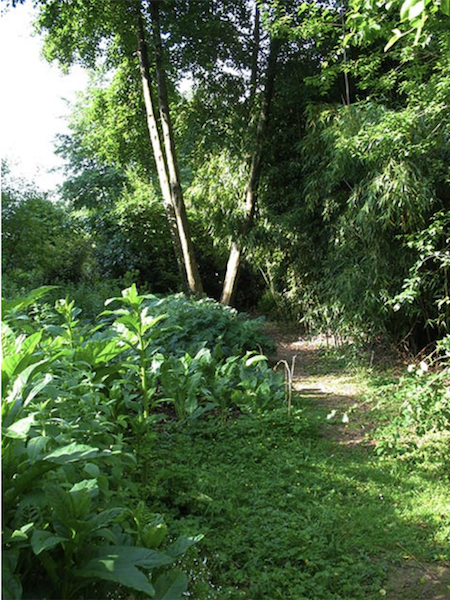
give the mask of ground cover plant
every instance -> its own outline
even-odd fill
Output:
[[[196,548],[196,563],[189,562],[193,581],[192,598],[252,598],[332,599],[401,598],[393,594],[389,573],[411,562],[417,565],[424,581],[435,564],[448,565],[450,524],[448,511],[449,441],[445,432],[428,439],[420,438],[405,453],[404,442],[411,439],[411,429],[400,423],[405,397],[398,386],[398,377],[385,370],[369,370],[342,355],[317,351],[310,365],[302,361],[307,388],[295,396],[291,419],[287,417],[285,407],[228,421],[191,422],[186,429],[169,428],[162,434],[154,456],[157,467],[157,487],[147,489],[155,510],[161,510],[179,533],[201,532],[206,535]],[[359,433],[361,418],[369,423],[372,430],[363,443],[353,443],[352,432]],[[328,400],[322,390],[326,381],[335,392]],[[397,396],[387,396],[386,386],[393,386],[397,380]],[[449,580],[438,588],[444,598],[450,588]],[[356,386],[361,400],[350,395],[349,386]],[[395,438],[392,427],[392,415],[398,415]],[[418,580],[415,597],[435,597],[422,594]],[[389,450],[383,442],[389,435],[393,443]],[[381,392],[386,400],[384,406],[379,405]]]
[[[377,450],[381,454],[388,452],[409,455],[413,455],[429,442],[446,434],[450,428],[450,402],[449,337],[446,336],[431,355],[416,359],[410,358],[409,363],[400,376],[382,377],[380,381],[374,379],[372,392],[376,411],[385,425],[380,433]]]
[[[142,503],[140,488],[154,480],[147,463],[155,441],[155,425],[164,415],[155,411],[160,404],[174,408],[179,419],[197,418],[207,411],[217,411],[224,418],[232,408],[256,413],[284,396],[282,381],[267,365],[266,356],[246,350],[253,328],[245,339],[241,332],[232,343],[207,347],[208,336],[194,357],[183,348],[171,356],[162,342],[173,328],[182,332],[181,323],[158,329],[157,325],[170,318],[170,311],[152,316],[150,311],[157,298],[139,295],[134,285],[108,302],[96,325],[82,320],[81,311],[68,298],[57,301],[54,310],[35,304],[52,289],[41,288],[24,297],[3,303],[2,425],[4,554],[3,591],[5,598],[39,597],[76,598],[102,598],[118,585],[155,598],[179,598],[187,585],[184,573],[166,569],[198,539],[193,536],[166,539],[167,528],[161,515]],[[238,316],[229,309],[222,309],[231,321]],[[218,309],[211,304],[210,309],[215,315]],[[223,337],[219,327],[218,342]]]
[[[377,598],[389,592],[388,570],[409,556],[423,564],[449,561],[447,493],[449,474],[447,424],[449,399],[445,369],[428,373],[422,360],[401,381],[362,367],[361,355],[341,348],[317,351],[312,359],[298,358],[302,377],[311,376],[310,387],[295,395],[289,415],[282,378],[271,369],[265,356],[248,348],[261,342],[260,322],[247,323],[232,309],[178,297],[161,298],[139,294],[134,285],[110,300],[96,322],[85,321],[72,300],[60,299],[53,308],[37,303],[54,289],[42,288],[25,297],[4,302],[3,361],[4,598],[50,597],[75,598],[113,597],[128,588],[135,597],[180,598],[186,590],[194,598],[283,598],[302,599]],[[333,431],[340,427],[357,427],[360,407],[368,408],[376,442],[351,447],[337,443]],[[324,403],[320,387],[327,376],[336,390],[341,374],[354,379],[356,369],[361,403],[347,396],[343,408]],[[203,317],[206,325],[204,339],[200,342],[199,329]],[[218,325],[214,344],[214,320]]]

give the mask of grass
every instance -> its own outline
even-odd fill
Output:
[[[297,394],[290,420],[284,408],[258,417],[243,416],[219,422],[215,419],[170,427],[160,433],[151,458],[155,477],[144,493],[148,506],[164,515],[173,533],[205,534],[204,538],[185,560],[184,566],[191,574],[190,596],[195,599],[302,600],[376,599],[384,596],[389,569],[408,558],[426,564],[449,559],[450,502],[448,494],[448,446],[440,438],[407,456],[377,455],[374,449],[360,444],[350,448],[323,432],[337,426],[326,421],[327,408],[313,397],[303,398]],[[389,426],[382,414],[371,414],[381,428]],[[320,369],[326,371],[323,356]]]

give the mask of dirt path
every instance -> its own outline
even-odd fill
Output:
[[[375,426],[371,419],[369,407],[361,401],[365,391],[363,381],[345,372],[322,354],[326,344],[326,340],[317,339],[312,341],[269,323],[266,332],[276,342],[277,352],[276,361],[286,361],[290,368],[295,361],[293,389],[303,397],[313,399],[317,405],[326,409],[329,415],[334,415],[323,428],[323,437],[347,448],[351,451],[375,446],[375,440],[369,435]],[[384,596],[387,600],[450,600],[450,564],[425,564],[413,556],[409,556],[390,568]],[[351,417],[347,420],[349,413]]]
[[[360,401],[365,391],[361,381],[356,376],[342,372],[337,359],[334,365],[330,359],[323,356],[323,351],[327,346],[326,340],[318,338],[313,340],[307,339],[294,334],[281,331],[274,325],[270,325],[267,332],[276,343],[277,351],[276,361],[285,361],[292,368],[294,360],[294,368],[293,389],[304,398],[314,399],[316,406],[322,407],[328,411],[330,427],[326,427],[323,432],[324,436],[346,446],[373,445],[373,441],[368,438],[368,433],[372,427],[368,407]],[[347,419],[351,413],[351,419]],[[354,412],[355,407],[359,409]]]

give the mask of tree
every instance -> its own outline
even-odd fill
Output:
[[[343,32],[338,5],[335,11],[302,9],[303,24],[296,10],[287,11],[276,24],[292,42],[289,59],[284,53],[279,75],[282,82],[272,107],[270,138],[259,201],[261,226],[252,232],[252,260],[263,272],[278,307],[313,327],[333,328],[357,334],[387,333],[397,340],[405,338],[416,348],[442,335],[448,325],[448,236],[443,233],[448,219],[449,181],[448,109],[450,88],[448,19],[444,15],[429,24],[427,45],[398,43],[384,53],[389,27],[357,47],[350,45],[344,63],[342,49]],[[344,70],[349,76],[352,105],[345,102]]]
[[[270,105],[272,100],[274,89],[276,62],[281,43],[276,39],[271,41],[267,67],[265,88],[256,134],[248,181],[245,192],[245,216],[241,228],[239,241],[233,241],[228,261],[221,299],[221,303],[227,305],[232,304],[235,296],[239,270],[241,261],[243,241],[248,234],[252,226],[256,207],[258,190],[261,173],[263,145],[269,117]]]
[[[91,239],[81,225],[70,213],[63,204],[53,202],[23,179],[14,179],[7,164],[2,162],[2,256],[3,288],[6,295],[10,296],[30,288],[57,282],[80,281],[88,277],[94,265]]]
[[[159,9],[157,3],[152,1],[150,5],[157,77],[159,106],[163,136],[164,147],[163,151],[155,114],[147,47],[143,19],[140,8],[137,16],[139,31],[138,54],[141,72],[141,76],[149,130],[151,140],[160,183],[163,194],[166,211],[180,270],[189,289],[199,297],[203,296],[203,287],[195,258],[194,250],[189,231],[188,221],[181,187],[169,107],[165,72],[163,64],[161,37],[159,19]],[[185,276],[181,268],[183,263],[185,268]]]
[[[380,34],[386,38],[390,37],[385,46],[385,50],[389,50],[396,42],[403,38],[412,39],[414,45],[421,43],[426,44],[431,31],[430,24],[439,20],[442,15],[450,17],[450,0],[391,0],[372,3],[361,0],[351,0],[349,4],[350,9],[347,16],[347,21],[350,27],[350,31],[344,42],[345,43],[355,36],[360,41],[365,38]]]
[[[190,291],[199,296],[203,295],[203,289],[195,259],[176,165],[175,146],[171,129],[164,70],[162,62],[158,14],[158,6],[151,4],[155,49],[154,53],[158,58],[157,73],[158,94],[165,142],[162,144],[157,119],[157,112],[153,95],[151,73],[147,46],[144,8],[142,2],[94,2],[79,0],[75,4],[66,0],[39,0],[37,4],[39,8],[38,28],[46,33],[46,54],[49,59],[57,59],[65,68],[77,60],[92,67],[102,56],[112,67],[133,55],[133,43],[137,44],[137,48],[148,127],[161,190],[175,252],[179,266],[183,265]]]

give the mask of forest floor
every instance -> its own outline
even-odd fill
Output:
[[[387,445],[392,435],[392,418],[401,401],[389,390],[406,366],[400,363],[390,370],[374,355],[367,362],[337,348],[329,348],[320,340],[307,340],[286,329],[268,323],[266,333],[276,342],[277,354],[269,359],[274,366],[282,360],[290,364],[296,355],[291,414],[285,403],[261,412],[225,414],[166,427],[158,437],[152,461],[156,478],[144,499],[154,512],[163,513],[173,535],[205,535],[183,560],[182,568],[190,577],[189,597],[196,600],[412,600],[450,600],[450,505],[449,490],[450,468],[450,438],[431,438],[404,454]]]
[[[329,352],[332,341],[318,338],[308,339],[281,329],[276,325],[268,325],[267,334],[275,341],[277,350],[276,361],[285,361],[290,367],[294,366],[293,379],[293,391],[302,397],[311,399],[315,408],[324,410],[328,413],[321,432],[324,439],[328,440],[343,452],[351,453],[354,462],[360,454],[362,466],[366,460],[368,452],[373,452],[375,448],[378,420],[374,418],[372,402],[363,400],[367,395],[367,379],[343,369],[343,360]],[[388,579],[379,594],[387,600],[450,600],[450,562],[442,561],[429,562],[425,559],[421,560],[411,553],[398,540],[399,559],[391,562],[388,572]],[[416,527],[426,529],[426,523],[418,523]]]

